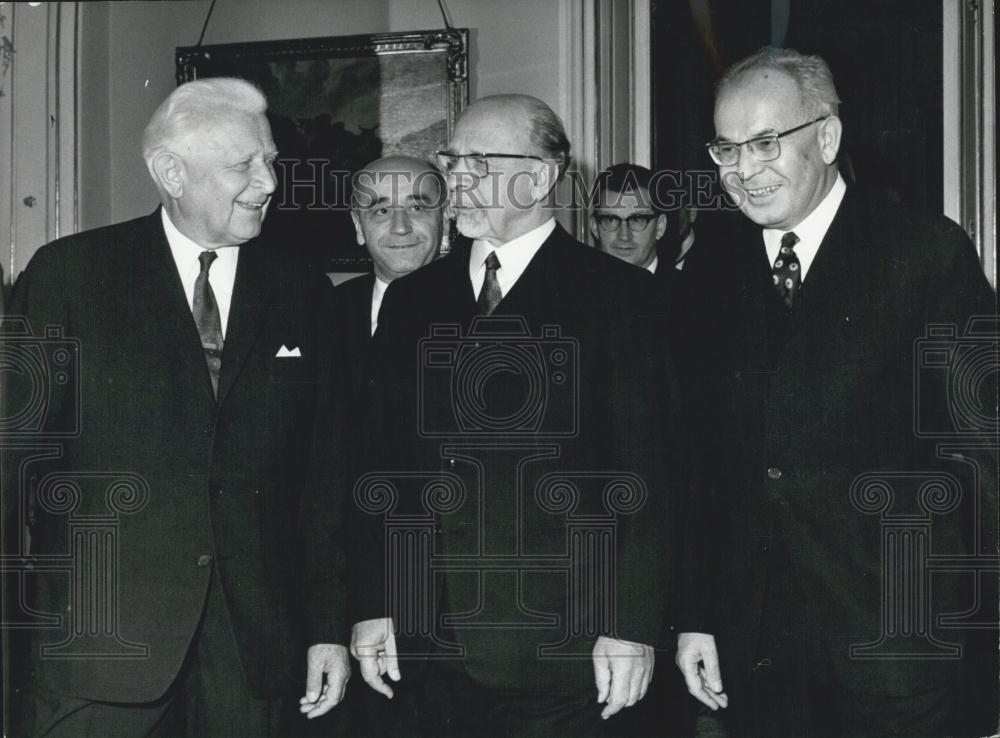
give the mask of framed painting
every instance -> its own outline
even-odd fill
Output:
[[[364,248],[357,244],[349,212],[350,173],[381,156],[400,153],[431,159],[434,151],[446,145],[458,115],[468,102],[468,29],[438,30],[187,47],[177,47],[175,56],[177,83],[213,76],[237,76],[258,84],[269,101],[268,117],[279,154],[276,171],[278,181],[264,225],[264,235],[303,250],[326,272],[355,272],[368,270],[370,261]]]

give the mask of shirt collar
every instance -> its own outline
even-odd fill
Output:
[[[486,241],[477,239],[473,242],[470,254],[469,270],[470,278],[475,286],[480,287],[485,273],[484,262],[488,255],[495,251],[500,261],[500,267],[497,272],[497,280],[504,296],[521,275],[544,242],[556,228],[555,218],[550,218],[538,227],[498,247],[494,246]]]
[[[375,276],[372,298],[370,320],[370,334],[374,335],[378,325],[378,316],[385,292],[390,284]]]
[[[816,208],[791,230],[800,238],[794,250],[800,262],[803,281],[839,208],[846,192],[846,185],[840,173],[831,189]],[[769,261],[772,265],[777,257],[783,235],[788,232],[776,229],[763,229],[763,237]]]
[[[167,240],[175,260],[179,266],[192,261],[197,263],[199,257],[202,252],[207,250],[182,233],[173,223],[168,214],[166,208],[161,207],[162,222]],[[232,265],[236,263],[239,250],[238,246],[224,247],[215,249],[218,258],[212,267],[213,271],[223,264]]]

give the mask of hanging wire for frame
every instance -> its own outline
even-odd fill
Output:
[[[444,22],[446,28],[451,30],[453,27],[449,21],[447,12],[446,11],[443,0],[437,0],[437,3],[441,12]]]
[[[197,42],[196,46],[201,46],[204,38],[205,33],[207,29],[208,24],[216,3],[216,0],[212,0],[206,16],[199,38]]]

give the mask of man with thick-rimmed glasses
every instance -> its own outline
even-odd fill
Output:
[[[373,480],[388,474],[399,493],[392,515],[431,514],[434,524],[428,555],[437,564],[422,571],[411,556],[405,606],[392,610],[384,595],[399,583],[386,577],[386,530],[364,536],[362,582],[352,648],[366,682],[391,698],[393,681],[414,679],[426,686],[419,717],[427,735],[599,735],[606,719],[644,697],[653,671],[653,647],[664,643],[672,584],[673,473],[680,455],[671,445],[669,396],[677,397],[674,376],[665,359],[653,285],[646,274],[574,240],[553,219],[553,191],[569,162],[569,145],[559,118],[542,101],[523,95],[501,95],[478,100],[460,117],[448,148],[438,153],[459,230],[473,243],[391,283],[383,300],[377,333],[369,450]],[[454,491],[456,503],[445,510],[427,497],[431,488],[417,485],[409,496],[402,490],[424,472]],[[433,618],[424,630],[405,618],[424,612]],[[434,581],[434,589],[421,600],[420,581]]]
[[[598,249],[655,274],[662,268],[673,269],[674,264],[660,264],[657,252],[657,244],[667,231],[667,214],[657,207],[649,192],[653,173],[644,167],[631,164],[617,164],[598,175],[590,221],[591,231]]]
[[[733,736],[937,736],[991,732],[990,723],[975,723],[984,705],[957,681],[976,649],[960,650],[976,623],[996,623],[995,580],[974,574],[976,550],[996,552],[996,362],[975,389],[978,422],[964,423],[947,386],[962,368],[959,360],[931,378],[919,358],[920,341],[943,330],[957,356],[973,316],[996,316],[996,301],[965,232],[946,218],[868,195],[862,188],[846,185],[837,168],[842,129],[832,74],[822,58],[768,47],[728,69],[716,89],[715,138],[706,145],[727,190],[747,217],[747,233],[715,246],[689,278],[703,288],[694,312],[702,341],[693,356],[698,365],[702,482],[693,501],[685,563],[687,584],[676,657],[692,695],[719,714]],[[964,571],[929,577],[930,556],[973,556]],[[953,454],[941,455],[934,434],[960,440]],[[939,629],[937,618],[948,613],[965,613],[950,630]],[[943,503],[944,487],[954,483],[954,503]],[[997,676],[979,675],[994,696]],[[928,484],[943,495],[931,502]],[[986,652],[997,654],[995,636]]]

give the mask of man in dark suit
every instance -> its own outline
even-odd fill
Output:
[[[567,166],[569,145],[559,119],[543,102],[523,95],[503,95],[478,100],[460,117],[448,149],[438,154],[447,177],[458,228],[473,243],[389,285],[376,332],[376,395],[369,438],[371,472],[355,489],[355,501],[371,512],[386,511],[363,546],[366,576],[351,644],[366,682],[391,698],[390,680],[418,679],[424,688],[420,719],[428,735],[595,735],[605,719],[644,696],[653,670],[653,647],[663,642],[672,587],[672,471],[679,467],[668,429],[673,375],[654,335],[659,324],[652,285],[642,272],[574,241],[552,218],[552,191]],[[426,525],[426,545],[396,556],[412,540],[397,534],[410,524]],[[651,389],[640,402],[633,390],[639,385]]]
[[[873,198],[843,182],[836,166],[842,129],[832,74],[821,58],[768,47],[729,69],[718,86],[715,110],[716,139],[707,145],[726,186],[748,219],[745,236],[717,243],[690,278],[702,286],[698,307],[703,459],[686,547],[684,611],[676,658],[693,695],[722,716],[732,734],[777,736],[940,735],[987,729],[962,726],[961,715],[979,707],[959,687],[963,640],[996,622],[995,594],[988,596],[987,557],[996,555],[996,363],[989,360],[991,334],[969,318],[995,315],[996,302],[967,236],[952,221]],[[957,404],[949,373],[961,372],[962,341],[985,342],[987,366],[965,408]],[[942,328],[952,338],[939,347],[945,365],[922,362],[921,343]],[[930,577],[927,565],[936,555],[951,557],[952,571]],[[936,432],[955,442],[950,450],[933,443]],[[995,689],[996,674],[979,678]]]
[[[334,291],[339,373],[339,382],[347,391],[347,426],[360,428],[368,409],[366,396],[373,340],[383,296],[390,282],[433,261],[440,252],[443,229],[443,211],[447,196],[444,178],[431,163],[411,156],[391,155],[372,162],[354,174],[352,181],[351,213],[359,245],[365,246],[373,261],[373,271],[342,283]],[[404,686],[389,706],[373,691],[366,689],[352,697],[346,706],[352,725],[347,732],[376,736],[402,736],[419,734],[414,694]],[[364,470],[358,467],[349,475],[352,481]],[[352,461],[360,461],[360,454]]]
[[[433,261],[440,252],[443,229],[443,210],[447,194],[443,178],[432,164],[412,156],[392,155],[375,160],[354,174],[352,185],[351,216],[356,230],[358,244],[366,248],[373,263],[373,272],[341,283],[335,290],[340,324],[350,324],[350,347],[366,346],[377,327],[379,309],[386,289],[392,281]]]
[[[23,649],[10,734],[35,736],[274,735],[286,732],[308,642],[309,648],[307,697],[320,705],[340,700],[350,669],[345,642],[337,499],[323,483],[339,463],[330,376],[331,285],[291,255],[257,239],[275,184],[275,152],[261,92],[243,80],[220,78],[194,81],[177,88],[154,113],[143,136],[143,156],[163,204],[150,216],[61,239],[40,249],[17,281],[4,331],[5,419],[19,419],[42,398],[37,421],[5,425],[3,480],[5,550],[28,558],[17,572],[16,597],[4,603],[14,650]],[[42,385],[18,363],[30,343],[57,346],[51,369],[63,379]]]

